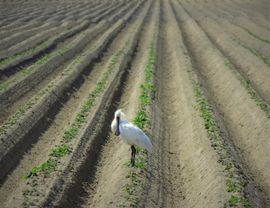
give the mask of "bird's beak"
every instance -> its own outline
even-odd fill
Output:
[[[119,126],[120,122],[120,118],[119,117],[115,118],[117,119],[117,125],[115,133],[116,136],[119,136],[120,134],[120,130]]]

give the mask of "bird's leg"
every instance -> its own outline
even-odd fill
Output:
[[[131,148],[131,152],[132,150],[131,155],[131,166],[134,167],[135,165],[135,159],[136,149],[132,144]]]

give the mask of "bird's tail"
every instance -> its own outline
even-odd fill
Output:
[[[152,153],[153,149],[153,146],[149,138],[147,144],[146,142],[146,147],[144,148],[146,148],[148,152]]]

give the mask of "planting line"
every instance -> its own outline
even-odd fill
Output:
[[[207,207],[211,208],[222,207],[229,197],[229,195],[226,191],[226,180],[222,165],[218,163],[218,155],[211,147],[207,132],[204,128],[203,120],[200,115],[194,107],[196,104],[196,96],[193,88],[192,73],[193,68],[191,56],[190,57],[182,38],[182,34],[178,27],[175,15],[172,9],[173,4],[168,1],[164,1],[162,6],[161,25],[158,53],[158,62],[155,81],[157,86],[157,91],[153,106],[153,116],[154,120],[152,133],[154,138],[155,150],[153,156],[149,158],[149,182],[147,183],[143,207]]]
[[[13,46],[1,53],[0,54],[1,59],[3,59],[9,56],[14,55],[14,53],[22,52],[22,50],[25,50],[30,48],[34,46],[33,45],[30,40],[29,42],[26,38],[26,40],[22,41],[23,42],[18,44],[14,46]],[[102,11],[107,11],[108,9],[117,7],[118,5],[111,7],[110,5],[105,8],[101,8],[90,13],[85,16],[90,18],[90,19],[100,15],[100,12],[102,15]],[[77,30],[84,30],[92,23],[88,21],[80,21],[80,22],[79,26],[74,27],[76,33]],[[68,34],[72,34],[75,33],[71,30],[72,31],[68,31],[68,33]],[[65,22],[61,24],[67,24],[69,21]],[[66,32],[62,33],[59,35],[64,35]],[[23,47],[19,47],[23,44],[24,43]],[[56,40],[59,37],[55,37]]]
[[[44,21],[45,20],[51,20],[55,19],[55,15],[56,17],[60,15],[61,15],[61,13],[66,15],[66,16],[70,13],[75,12],[73,11],[79,8],[77,7],[82,7],[84,6],[80,4],[79,6],[78,4],[75,6],[70,6],[69,5],[68,12],[66,7],[64,11],[58,11],[56,12],[54,11],[56,7],[62,7],[61,5],[51,6],[54,8],[48,7],[48,5],[45,6],[45,7],[48,11],[48,12],[44,14],[44,12],[42,13],[37,11],[37,8],[40,8],[35,5],[32,6],[35,7],[31,9],[31,13],[33,11],[38,15],[33,16],[33,14],[28,12],[27,15],[23,14],[19,18],[18,16],[14,18],[14,14],[12,18],[16,21],[11,20],[9,20],[14,22],[10,22],[9,25],[5,25],[7,26],[2,28],[6,30],[11,30],[15,28],[19,28],[22,24],[22,23],[34,21],[39,22],[39,23]],[[63,17],[63,14],[62,16],[59,17]],[[60,21],[59,19],[58,23]]]
[[[35,94],[37,92],[43,88],[53,79],[61,73],[71,62],[77,58],[72,59],[67,61],[62,65],[56,69],[51,73],[40,83],[28,92],[21,97],[20,99],[15,99],[18,100],[8,106],[10,107],[6,109],[0,113],[1,116],[0,123],[2,123],[11,115],[17,111],[17,108],[19,108],[31,99]],[[116,14],[108,21],[113,21],[117,19],[118,19],[119,15],[123,14],[124,12],[128,12],[128,10],[123,10]],[[85,47],[81,53],[88,50],[92,47],[92,44],[87,44],[89,45]],[[90,42],[94,42],[96,38]],[[78,57],[79,57],[79,55],[75,55]]]
[[[123,77],[125,77],[127,73],[126,68],[132,57],[139,35],[138,29],[137,32],[126,42],[124,50],[121,50],[111,59],[113,64],[109,66],[108,70],[101,79],[95,90],[89,95],[89,99],[83,107],[80,113],[76,116],[76,120],[71,125],[69,129],[65,131],[63,138],[67,141],[73,140],[74,149],[68,158],[65,158],[65,166],[62,167],[64,170],[57,173],[58,176],[52,184],[50,191],[43,202],[43,206],[55,206],[66,207],[75,206],[74,197],[74,192],[70,193],[70,189],[74,186],[79,186],[74,181],[83,179],[77,175],[81,173],[80,172],[84,162],[88,163],[94,160],[95,156],[92,157],[85,161],[85,156],[93,153],[98,148],[96,143],[103,143],[97,135],[101,133],[104,134],[99,123],[106,118],[109,111],[103,111],[107,108],[111,108],[113,100],[116,99],[115,97],[121,89],[123,84]],[[62,181],[67,177],[73,177],[74,179],[72,182]],[[79,128],[75,134],[74,132],[75,125],[78,129]],[[111,80],[109,84],[106,84],[107,80]],[[35,177],[31,181],[36,183]],[[100,97],[96,102],[95,99],[99,97]],[[73,194],[69,197],[66,195]],[[109,73],[113,73],[112,77]],[[95,109],[91,109],[95,106]],[[82,125],[78,124],[82,122]],[[68,170],[74,170],[71,172]],[[77,191],[76,194],[80,194]]]
[[[1,180],[5,175],[12,167],[12,163],[16,163],[17,162],[19,154],[16,158],[12,153],[14,151],[18,151],[18,148],[21,148],[19,143],[27,143],[27,136],[32,128],[37,125],[38,121],[46,115],[46,113],[68,88],[87,66],[101,54],[110,42],[118,33],[124,25],[131,17],[134,12],[138,9],[141,4],[139,4],[128,13],[120,20],[116,24],[112,26],[110,30],[103,34],[101,38],[98,41],[93,47],[91,51],[81,55],[78,59],[73,61],[71,65],[63,71],[62,75],[57,78],[50,83],[35,96],[23,106],[8,120],[1,126],[1,149],[0,153],[1,175]],[[9,158],[10,163],[5,163],[5,158]]]
[[[102,31],[107,28],[106,27],[110,23],[106,21],[102,21],[94,27],[90,28],[78,37],[71,42],[70,44],[59,49],[50,54],[46,55],[40,59],[33,65],[23,70],[18,73],[13,77],[5,82],[0,84],[0,94],[1,98],[0,103],[0,108],[2,109],[11,104],[30,90],[52,72],[57,70],[54,69],[60,66],[64,62],[77,55],[77,53],[82,51],[86,46],[85,44],[88,43],[96,37]],[[117,20],[122,13],[118,13],[111,21]]]
[[[270,68],[253,54],[248,50],[244,48],[236,42],[231,39],[226,33],[219,29],[219,27],[212,21],[209,18],[207,22],[203,21],[200,21],[201,17],[197,11],[185,4],[185,5],[191,13],[196,19],[197,24],[199,25],[207,36],[215,45],[219,50],[225,58],[226,62],[232,69],[236,70],[237,76],[242,83],[246,85],[245,83],[249,84],[248,90],[253,88],[251,95],[255,94],[259,103],[258,105],[263,108],[269,116],[270,93],[270,83],[266,81],[270,78]],[[245,59],[241,58],[245,56]]]
[[[106,56],[110,56],[113,51],[119,47],[125,45],[124,39],[127,39],[130,33],[129,29],[126,28],[117,35],[116,39],[105,53],[105,57],[98,61],[101,65],[98,62],[98,66],[93,69],[86,69],[91,71],[89,78],[92,80],[82,80],[82,77],[88,76],[88,72],[81,76],[81,79],[76,81],[76,83],[72,88],[77,88],[74,92],[71,90],[69,97],[71,97],[61,108],[59,113],[57,113],[56,117],[50,117],[47,119],[53,119],[52,124],[45,130],[38,130],[44,132],[40,135],[35,134],[38,141],[31,148],[23,157],[18,166],[12,173],[5,182],[0,193],[5,195],[5,190],[9,190],[8,196],[18,196],[22,193],[17,193],[11,192],[13,186],[25,182],[21,180],[22,175],[26,175],[27,171],[30,171],[33,165],[38,165],[32,170],[44,169],[44,166],[49,165],[49,166],[53,164],[49,162],[44,164],[39,168],[37,168],[40,163],[52,152],[55,152],[52,154],[57,154],[56,159],[62,155],[65,151],[68,152],[70,151],[69,145],[65,144],[61,145],[60,141],[64,133],[64,129],[72,123],[73,119],[77,121],[78,116],[75,117],[77,113],[80,114],[80,108],[87,109],[87,106],[82,105],[90,91],[93,99],[96,98],[98,91],[93,89],[96,85],[100,91],[100,87],[104,84],[97,82],[97,78],[104,72],[106,68],[111,68],[110,64],[104,62],[109,62]],[[16,199],[11,202],[14,203],[20,199],[16,197]],[[58,103],[54,104],[54,108],[58,108]],[[90,102],[89,104],[90,108],[93,103]],[[112,61],[114,63],[116,58],[113,58]],[[16,184],[14,184],[14,180],[17,180]],[[42,125],[48,125],[43,122]],[[28,194],[24,193],[24,197]],[[4,202],[2,200],[0,196],[0,201]],[[105,75],[109,73],[105,73],[103,77],[104,77]],[[79,121],[83,121],[80,118]],[[28,163],[30,159],[31,163]],[[15,191],[17,188],[13,188]],[[103,78],[99,79],[103,80]],[[63,102],[62,100],[59,102]]]
[[[267,176],[268,172],[267,167],[269,162],[266,158],[268,153],[266,143],[262,141],[268,139],[262,136],[261,138],[262,142],[258,143],[257,141],[257,137],[263,129],[266,136],[270,130],[270,122],[266,115],[257,107],[255,102],[250,97],[245,88],[241,84],[232,71],[227,69],[224,63],[224,58],[221,53],[217,50],[204,32],[180,5],[178,5],[176,14],[179,20],[180,27],[183,28],[183,33],[186,41],[189,45],[192,53],[198,62],[199,70],[204,77],[205,85],[209,92],[216,107],[221,114],[230,136],[229,141],[233,144],[233,148],[236,152],[234,164],[237,168],[244,172],[244,178],[249,176],[251,171],[254,179],[264,190],[263,194],[257,189],[252,180],[248,180],[248,184],[245,184],[244,189],[245,195],[239,198],[248,197],[251,201],[252,204],[259,204],[264,203],[264,193],[268,195],[269,178]],[[242,204],[246,202],[238,198],[235,203],[238,204]],[[206,47],[208,48],[207,53],[201,53]],[[253,151],[255,147],[261,151]],[[183,22],[184,19],[188,19],[188,21]],[[253,118],[257,118],[255,123]],[[200,44],[196,44],[199,40]],[[211,57],[211,61],[209,61],[209,57]],[[241,189],[240,193],[244,193]]]
[[[86,190],[91,187],[95,184],[94,178],[96,178],[97,170],[95,169],[101,165],[98,158],[102,157],[104,151],[108,152],[107,150],[103,150],[102,144],[106,144],[107,147],[110,131],[109,128],[112,117],[115,110],[117,106],[118,101],[123,97],[123,93],[125,90],[127,75],[129,76],[130,70],[130,64],[131,60],[133,61],[134,53],[136,53],[136,48],[139,37],[140,37],[142,24],[145,14],[149,9],[149,1],[144,8],[144,12],[136,18],[136,26],[130,34],[131,35],[130,39],[133,40],[128,44],[126,49],[130,51],[128,56],[121,57],[122,61],[126,62],[126,65],[124,69],[124,80],[121,80],[121,84],[116,91],[117,96],[111,100],[109,105],[109,109],[103,108],[104,113],[108,116],[102,118],[101,121],[97,121],[98,123],[97,127],[93,127],[90,138],[92,141],[87,153],[85,153],[83,158],[78,158],[83,162],[79,166],[76,161],[73,165],[78,166],[75,173],[71,173],[73,178],[70,187],[66,186],[66,192],[61,200],[58,204],[58,206],[63,207],[82,207],[87,205],[91,197],[87,195],[89,194],[91,195],[96,191],[92,190],[90,194]],[[108,195],[109,193],[105,190],[103,196],[108,196],[110,198],[105,197],[103,201],[101,198],[101,204],[97,205],[91,204],[90,206],[96,207],[103,206],[107,207],[109,199],[116,200],[116,197],[111,198],[112,195]],[[112,182],[113,178],[107,178],[107,177],[100,181],[102,183],[106,182]],[[113,193],[119,193],[119,189],[113,187]],[[88,183],[88,187],[84,186]],[[114,183],[118,183],[115,180]],[[115,146],[110,147],[114,148]]]
[[[266,3],[260,2],[255,2],[258,4],[253,6],[250,6],[249,3],[242,3],[241,7],[238,3],[231,3],[231,5],[222,4],[218,7],[219,9],[220,10],[215,10],[215,13],[220,11],[226,13],[227,17],[228,17],[233,21],[237,22],[237,19],[243,20],[247,23],[250,21],[251,25],[255,25],[267,30],[269,30],[270,28],[268,21],[266,16],[263,16],[264,12],[267,12],[267,8],[268,4]],[[245,6],[249,6],[253,9],[249,10],[253,12],[250,13],[246,13],[245,8]],[[260,3],[262,7],[258,7],[256,8]],[[240,22],[243,23],[243,22],[244,21]]]
[[[223,14],[231,23],[243,29],[251,35],[260,40],[268,44],[270,43],[270,31],[265,28],[265,27],[254,22],[253,19],[249,18],[243,18],[243,16],[240,16],[236,17],[226,11],[226,9],[222,10],[224,9],[217,7],[215,9],[215,13]]]
[[[148,29],[148,40],[147,44],[150,44],[147,48],[146,55],[143,59],[142,64],[144,64],[142,73],[143,73],[144,80],[141,80],[140,90],[137,96],[129,99],[136,99],[138,104],[137,108],[134,111],[133,123],[146,132],[149,132],[151,127],[152,122],[151,107],[156,88],[154,85],[154,75],[155,71],[157,54],[156,55],[157,47],[158,31],[160,12],[160,1],[156,1],[152,9],[153,13],[149,19],[150,25],[146,26]],[[123,184],[123,200],[119,200],[119,202],[115,205],[118,207],[140,207],[143,203],[144,194],[144,190],[146,186],[146,182],[148,166],[148,158],[147,154],[144,150],[139,147],[136,147],[136,160],[134,168],[128,168],[126,178],[127,179],[125,184]],[[124,163],[125,166],[130,164],[130,159]]]
[[[62,42],[66,39],[70,38],[82,31],[87,29],[92,23],[89,21],[82,21],[80,25],[75,27],[71,30],[62,32],[58,36],[54,37],[53,37],[49,40],[48,44],[38,50],[35,49],[33,43],[26,40],[19,44],[12,47],[7,51],[5,51],[0,56],[2,60],[0,63],[0,65],[4,65],[0,68],[3,71],[7,71],[7,74],[10,68],[20,64],[20,61],[24,61],[38,55],[44,51],[48,50],[48,48],[56,47],[56,44]],[[99,18],[99,16],[104,17],[104,13],[103,15],[99,10],[86,16],[91,19],[92,18]],[[15,60],[15,63],[10,62],[13,58],[11,57],[22,56],[19,54],[22,54],[27,53],[27,50],[31,50],[33,51],[30,55],[29,57],[28,53],[27,56],[20,57],[20,59]],[[106,11],[107,15],[108,15],[110,10],[111,11],[117,9],[120,5],[118,7],[118,5]],[[20,46],[24,43],[25,47]],[[9,61],[7,60],[5,59],[9,59]],[[100,9],[103,10],[105,9]]]
[[[266,44],[260,40],[256,38],[243,29],[238,26],[233,24],[226,19],[225,19],[214,12],[214,10],[210,7],[204,8],[206,7],[200,4],[195,5],[193,1],[191,4],[192,5],[203,14],[207,17],[202,20],[203,21],[207,21],[208,19],[212,19],[215,23],[217,25],[223,25],[222,30],[233,38],[240,42],[244,45],[255,50],[263,56],[269,59],[270,59],[270,47]],[[200,9],[197,8],[200,7]]]
[[[10,56],[8,58],[0,60],[0,71],[7,76],[9,76],[19,70],[26,65],[30,65],[33,61],[33,59],[35,60],[42,56],[44,53],[48,53],[58,46],[56,45],[59,44],[65,44],[62,42],[67,41],[71,42],[70,41],[71,38],[84,30],[85,30],[90,26],[91,22],[82,21],[84,22],[70,31],[66,32],[66,31],[55,37],[51,38],[40,45],[36,46],[33,48],[31,48],[32,42],[30,44],[27,39],[25,44],[29,49],[20,52]],[[121,13],[126,10],[130,8],[134,4],[127,4],[127,5],[123,7],[120,9],[121,5],[119,5],[108,10],[104,13],[100,15],[98,15],[100,11],[95,12],[90,14],[92,18],[94,18],[96,22],[101,21],[99,20],[107,16],[114,11],[118,9],[120,10],[118,13]],[[5,51],[5,55],[8,56],[7,53],[10,53],[7,51]],[[15,51],[17,46],[14,46]],[[113,18],[113,14],[112,17],[110,18]],[[17,47],[20,48],[20,46]]]
[[[62,25],[67,23],[62,23],[60,24],[56,22],[50,23],[52,22],[46,22],[44,25],[36,27],[33,28],[25,31],[25,30],[22,31],[9,36],[8,37],[1,40],[0,43],[1,44],[0,51],[7,51],[10,47],[28,39],[32,40],[35,36],[36,34],[38,38],[39,37],[39,33],[42,33],[45,37],[46,35],[46,33],[52,32],[52,33],[59,28],[60,30]]]

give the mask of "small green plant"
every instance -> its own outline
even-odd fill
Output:
[[[155,38],[151,45],[148,56],[148,60],[147,64],[145,68],[145,82],[141,86],[141,95],[139,96],[139,100],[140,106],[138,111],[133,121],[134,124],[145,131],[149,128],[151,123],[151,119],[149,114],[146,110],[152,105],[153,94],[155,93],[154,80],[153,82],[154,73],[154,69],[156,61],[156,52],[155,43],[156,39]],[[146,151],[139,147],[136,147],[137,154],[135,162],[135,167],[129,171],[127,177],[129,180],[125,187],[125,191],[127,194],[126,199],[129,203],[128,207],[136,207],[139,201],[139,199],[135,194],[138,186],[143,187],[145,183],[140,179],[142,172],[146,170],[148,164]],[[125,207],[125,204],[121,204],[117,207]],[[130,165],[130,162],[126,162],[125,165]]]
[[[34,71],[38,69],[38,65],[39,66],[44,64],[54,57],[64,53],[68,51],[72,46],[73,45],[67,45],[69,46],[64,46],[64,47],[57,50],[52,53],[47,54],[45,55],[37,61],[28,67],[24,68],[24,69],[17,73],[19,75],[12,77],[6,81],[0,84],[0,92],[2,92],[10,88],[14,84],[28,76]],[[77,56],[79,57],[83,56],[81,55]]]
[[[79,130],[79,129],[73,126],[72,127],[65,131],[63,137],[65,141],[66,142],[71,141],[77,134]]]
[[[135,189],[136,188],[132,185],[134,184],[127,184],[125,187],[126,192],[130,195],[132,195],[134,193]]]
[[[237,169],[231,159],[230,154],[225,147],[224,142],[220,134],[220,130],[217,122],[216,122],[213,110],[206,97],[205,97],[200,85],[193,80],[194,92],[195,92],[196,102],[197,103],[196,107],[200,113],[200,116],[203,118],[204,126],[207,132],[211,142],[211,146],[215,149],[218,154],[219,158],[219,162],[224,166],[224,171],[228,177],[226,183],[226,188],[229,193],[235,193],[240,196],[232,194],[230,199],[228,201],[223,207],[230,207],[238,205],[239,203],[243,205],[249,205],[248,201],[245,197],[244,192],[244,187],[246,184],[244,177],[238,174]]]
[[[78,134],[83,125],[87,122],[87,118],[95,102],[95,99],[105,90],[108,80],[116,65],[119,60],[120,56],[123,55],[123,50],[120,50],[112,59],[109,65],[108,69],[102,76],[100,80],[97,84],[95,90],[89,94],[88,98],[75,118],[74,121],[68,129],[64,131],[63,138],[62,140],[63,144],[54,147],[49,155],[50,159],[44,163],[40,165],[33,168],[25,177],[28,178],[38,175],[38,173],[43,172],[48,175],[56,169],[57,164],[60,163],[59,158],[63,157],[71,153],[72,150],[68,143],[75,138]]]
[[[238,76],[240,79],[241,84],[244,86],[248,93],[251,97],[261,109],[262,110],[266,113],[269,118],[270,118],[270,108],[268,104],[263,100],[255,90],[252,85],[251,81],[247,79],[242,78],[241,74],[240,76]],[[226,59],[225,64],[229,69],[233,70],[234,73],[238,73],[232,63],[227,60]]]
[[[147,166],[147,162],[146,158],[141,155],[140,155],[136,158],[135,167],[143,170],[146,170]]]
[[[31,48],[21,52],[17,53],[16,54],[9,57],[5,59],[1,60],[0,61],[0,67],[4,65],[10,64],[11,63],[15,60],[21,57],[22,57],[36,53],[37,51],[48,46],[50,44],[51,40],[46,40],[48,41],[43,42],[39,45],[35,47]]]
[[[200,88],[200,86],[195,84],[195,87],[194,87],[196,95],[197,100],[197,105],[201,114],[199,115],[203,118],[204,124],[204,125],[208,133],[208,134],[212,136],[215,131],[217,131],[218,127],[217,123],[215,122],[213,113],[211,107],[208,102],[206,98],[204,98],[203,94]],[[216,142],[215,145],[216,146],[217,146]]]
[[[229,202],[229,206],[231,207],[236,206],[239,204],[240,200],[240,198],[238,196],[232,195],[228,202]]]
[[[49,159],[45,162],[38,166],[33,167],[31,171],[26,175],[26,178],[30,178],[34,176],[36,176],[41,172],[43,172],[46,176],[50,174],[52,171],[56,170],[56,169],[58,162],[56,159],[51,159],[51,158]]]
[[[33,189],[25,189],[24,191],[23,189],[23,194],[24,196],[31,195],[33,193]]]
[[[24,105],[22,106],[10,117],[0,126],[0,135],[2,135],[6,133],[9,128],[10,128],[17,123],[20,118],[36,104],[39,99],[48,91],[53,87],[53,84],[49,84],[46,88],[42,90],[35,96],[29,101]]]
[[[150,119],[146,112],[142,110],[140,110],[137,114],[133,121],[139,128],[143,129],[147,128],[145,127],[150,124]]]
[[[100,80],[97,84],[95,90],[89,95],[87,100],[83,106],[81,110],[77,115],[74,122],[72,123],[71,127],[64,132],[64,134],[63,138],[65,142],[69,142],[70,141],[75,137],[76,137],[80,129],[87,121],[87,115],[88,117],[90,111],[94,105],[95,101],[95,100],[105,89],[108,80],[114,68],[120,57],[123,53],[123,50],[121,50],[113,57],[109,65],[108,69],[102,76]]]
[[[31,197],[35,195],[37,191],[34,187],[30,187],[32,188],[28,188],[24,190],[23,191],[23,199],[24,197],[23,207],[28,207],[35,206],[35,205],[31,199]]]
[[[230,192],[236,192],[240,191],[239,188],[238,184],[237,186],[237,180],[236,182],[233,178],[229,178],[229,180],[228,178],[226,183],[227,187],[227,191]]]
[[[121,204],[117,204],[116,207],[119,208],[123,208],[127,207],[124,203],[123,201]]]
[[[53,148],[51,154],[50,152],[50,156],[57,157],[62,157],[71,153],[72,151],[71,147],[66,144],[61,144],[63,145],[55,146],[57,147]]]

